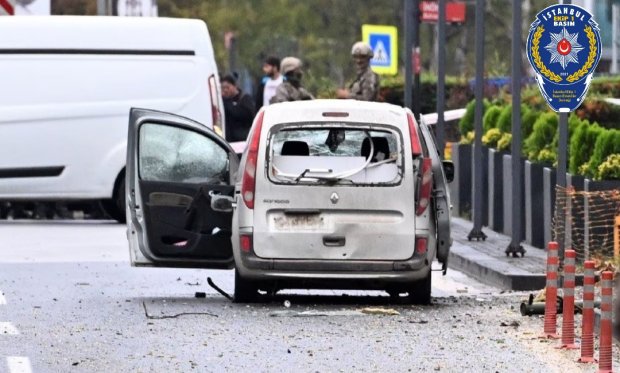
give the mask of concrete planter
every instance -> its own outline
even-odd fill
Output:
[[[452,212],[456,216],[465,216],[469,217],[471,212],[472,188],[472,152],[473,146],[466,144],[452,144],[452,159],[455,169],[454,181],[450,185],[451,201],[453,208]]]
[[[543,173],[544,165],[525,161],[524,175],[525,215],[525,241],[529,244],[535,247],[541,248],[545,248],[544,229],[544,216],[541,212],[541,206],[543,206]]]
[[[545,247],[546,247],[547,243],[553,240],[553,219],[555,208],[556,192],[555,194],[556,176],[556,169],[544,166],[543,171],[543,235]]]
[[[514,213],[512,207],[513,186],[517,179],[512,172],[512,155],[504,153],[502,161],[503,169],[502,173],[503,181],[503,227],[502,232],[507,235],[512,236],[512,222],[514,217]],[[521,205],[520,218],[522,222],[522,228],[521,237],[525,237],[525,225],[524,223],[525,209]],[[522,167],[520,178],[522,184],[524,177],[523,171],[524,167]],[[521,201],[524,201],[524,195],[521,196]],[[520,162],[524,162],[521,158]]]
[[[495,149],[488,149],[487,170],[487,178],[488,194],[487,192],[488,227],[495,231],[501,231],[503,227],[503,154]]]

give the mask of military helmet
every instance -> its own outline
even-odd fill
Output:
[[[351,55],[354,56],[365,56],[369,58],[372,58],[374,54],[372,48],[366,43],[359,41],[361,42],[357,42],[352,46]]]
[[[280,71],[282,74],[286,74],[296,69],[300,69],[302,67],[302,63],[301,60],[295,57],[286,57],[282,59],[280,66]]]

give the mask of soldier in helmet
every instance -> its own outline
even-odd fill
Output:
[[[374,101],[377,99],[379,90],[379,76],[370,69],[370,61],[373,56],[373,52],[370,46],[363,42],[357,42],[353,45],[351,53],[355,64],[355,68],[357,73],[357,77],[349,87],[349,89],[337,89],[337,98],[345,98],[368,101]]]
[[[284,77],[283,83],[278,86],[275,94],[270,101],[271,104],[280,102],[304,100],[310,100],[315,98],[305,89],[301,85],[301,80],[303,76],[301,59],[293,57],[287,57],[281,60],[280,70]]]

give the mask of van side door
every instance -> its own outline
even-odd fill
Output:
[[[420,129],[422,130],[423,138],[428,148],[432,162],[433,178],[433,202],[434,206],[437,231],[437,258],[439,262],[443,264],[444,274],[447,267],[449,252],[452,243],[451,232],[451,215],[450,206],[451,206],[448,182],[440,154],[437,148],[436,140],[431,130],[426,123],[422,120],[420,124]]]
[[[171,114],[143,109],[131,109],[128,133],[126,200],[127,204],[127,223],[131,262],[133,266],[184,267],[229,269],[234,263],[232,252],[231,235],[232,212],[214,211],[211,206],[211,199],[216,195],[234,197],[234,185],[232,181],[238,167],[238,158],[229,144],[213,131],[195,121]]]

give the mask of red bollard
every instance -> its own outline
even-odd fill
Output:
[[[563,318],[562,325],[561,344],[559,348],[570,349],[576,349],[579,347],[574,342],[575,337],[574,324],[574,298],[575,276],[575,264],[576,252],[573,250],[565,250],[564,274],[563,279],[564,284],[563,289]]]
[[[560,337],[556,333],[557,300],[558,272],[559,261],[558,252],[558,242],[548,242],[548,249],[546,283],[545,305],[544,330],[543,338],[551,338],[556,339]]]
[[[582,320],[581,354],[581,356],[577,362],[586,363],[595,363],[597,359],[594,359],[594,337],[593,333],[594,325],[594,286],[595,282],[594,271],[595,265],[594,261],[584,261],[584,278],[583,297]]]
[[[602,274],[601,301],[600,339],[599,354],[599,373],[612,373],[612,297],[613,287],[612,289],[613,276],[613,272],[609,271],[604,271]]]

